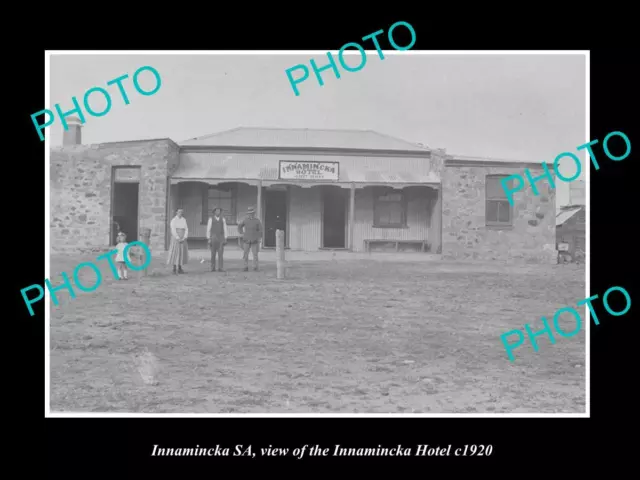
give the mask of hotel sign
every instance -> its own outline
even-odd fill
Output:
[[[299,162],[295,161],[280,161],[279,170],[279,179],[284,180],[308,180],[335,181],[339,181],[339,162],[315,162],[303,161]]]

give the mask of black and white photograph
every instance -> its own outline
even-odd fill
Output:
[[[295,416],[589,416],[589,335],[595,328],[584,300],[589,294],[589,178],[590,172],[589,141],[589,52],[580,51],[540,52],[377,50],[367,44],[365,57],[358,50],[237,52],[225,51],[47,51],[46,108],[34,121],[33,138],[46,146],[46,286],[22,291],[26,312],[44,302],[48,351],[45,407],[49,416]],[[624,155],[624,137],[609,139],[610,155]],[[609,167],[600,138],[597,153],[602,171]]]

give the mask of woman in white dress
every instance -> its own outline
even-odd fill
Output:
[[[171,220],[170,227],[172,236],[167,261],[167,265],[173,265],[173,274],[181,274],[185,273],[182,268],[182,266],[188,264],[188,247],[187,243],[188,233],[188,228],[186,220],[183,216],[183,209],[177,209],[175,217]]]

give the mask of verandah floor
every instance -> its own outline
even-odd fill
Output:
[[[441,255],[417,252],[402,252],[398,253],[394,252],[375,252],[371,253],[363,252],[351,252],[343,250],[323,250],[310,252],[290,250],[285,250],[285,260],[288,262],[301,261],[322,262],[327,261],[350,260],[363,260],[401,262],[406,261],[427,262],[440,261]],[[225,262],[227,258],[231,259],[242,258],[243,253],[242,249],[235,245],[226,245],[224,254]],[[198,260],[203,259],[209,260],[211,251],[207,248],[190,248],[190,257]],[[268,262],[275,262],[277,255],[275,249],[261,249],[259,253],[259,259]],[[167,252],[162,252],[161,257],[166,258]]]
[[[228,273],[212,273],[194,257],[184,276],[171,275],[162,258],[154,258],[151,275],[142,281],[116,282],[105,267],[102,271],[106,279],[96,291],[70,299],[62,292],[62,305],[51,307],[51,411],[190,413],[339,412],[381,413],[388,412],[585,412],[585,329],[572,338],[558,338],[555,346],[539,336],[540,351],[536,353],[528,343],[515,351],[516,362],[509,362],[499,336],[508,330],[540,325],[540,315],[551,316],[556,310],[585,297],[584,270],[568,266],[512,266],[414,261],[424,255],[408,254],[408,261],[393,253],[395,260],[375,261],[386,255],[371,255],[372,261],[289,261],[288,279],[275,281],[274,254],[262,253],[262,271],[243,273],[238,250],[226,258]],[[158,360],[157,386],[142,382],[132,357],[148,349]],[[51,257],[51,282],[58,286],[62,270],[70,274],[78,263],[93,257]],[[86,269],[86,281],[91,284],[90,269]]]

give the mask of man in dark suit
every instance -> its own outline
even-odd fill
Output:
[[[253,263],[254,271],[258,271],[258,266],[259,262],[258,257],[259,246],[262,239],[263,231],[261,221],[255,217],[255,210],[253,206],[248,208],[247,215],[238,225],[238,232],[242,237],[244,267],[244,271],[248,271],[248,262],[249,252],[251,249],[253,256]]]
[[[213,209],[213,216],[209,217],[206,233],[211,252],[211,271],[216,272],[216,254],[218,258],[218,272],[224,272],[223,265],[223,260],[224,246],[227,241],[227,227],[225,218],[222,215],[222,209],[218,207]]]

